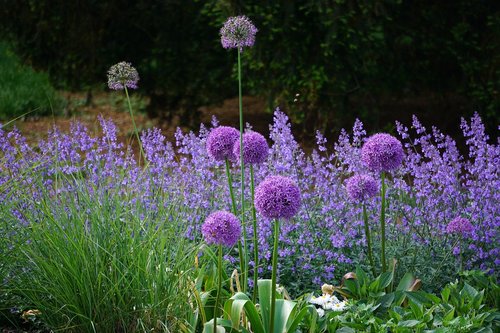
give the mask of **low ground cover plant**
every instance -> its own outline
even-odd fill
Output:
[[[158,128],[139,132],[135,125],[132,105],[128,105],[140,154],[117,141],[117,129],[111,120],[100,119],[101,132],[97,135],[75,122],[68,134],[55,128],[35,146],[29,145],[17,129],[0,129],[0,227],[4,236],[0,243],[0,311],[8,319],[30,318],[44,329],[74,332],[339,332],[476,331],[493,332],[500,326],[496,309],[499,245],[499,142],[491,142],[478,115],[461,122],[469,153],[461,155],[453,139],[433,127],[429,132],[415,117],[410,127],[396,122],[397,134],[379,133],[369,136],[358,119],[350,133],[344,130],[330,150],[324,137],[317,132],[317,148],[307,155],[293,137],[288,116],[277,107],[268,139],[244,125],[241,98],[241,74],[239,70],[240,114],[240,130],[221,125],[214,119],[209,127],[202,125],[198,133],[177,130],[174,143],[168,142]],[[257,30],[246,16],[229,19],[221,31],[223,47],[236,49],[239,69],[244,48],[253,46]],[[129,89],[136,89],[140,75],[129,63],[121,62],[109,69],[109,88],[123,91],[130,102]],[[310,294],[326,283],[318,299]],[[463,272],[478,269],[488,275]]]

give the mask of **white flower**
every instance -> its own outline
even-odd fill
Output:
[[[316,309],[320,318],[324,316],[325,312],[322,308],[318,308]]]
[[[331,309],[334,311],[341,311],[345,310],[346,306],[347,306],[347,302],[345,301],[341,301],[343,302],[339,302],[334,304],[333,305]]]
[[[313,304],[318,305],[324,308],[325,304],[326,304],[331,301],[329,300],[331,299],[330,295],[323,295],[319,297],[312,296],[312,297],[309,301],[309,303]]]

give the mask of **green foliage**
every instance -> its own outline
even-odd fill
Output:
[[[15,247],[17,262],[2,261],[2,265],[8,263],[7,270],[17,278],[10,278],[5,287],[11,298],[18,297],[23,301],[15,306],[27,306],[20,310],[41,309],[40,318],[48,327],[69,332],[142,332],[154,330],[158,332],[179,331],[187,326],[187,320],[195,305],[188,302],[192,280],[191,274],[194,252],[185,239],[177,237],[185,231],[183,224],[175,218],[179,206],[170,200],[168,205],[162,205],[153,213],[140,206],[124,206],[119,193],[109,193],[109,197],[96,197],[91,190],[82,186],[75,180],[72,195],[60,195],[56,201],[49,193],[38,198],[35,209],[22,212],[28,221],[38,221],[23,228],[25,241]],[[8,206],[2,213],[2,219],[15,226],[16,220]],[[169,223],[164,222],[173,217]]]
[[[42,72],[36,72],[30,67],[22,64],[20,60],[6,44],[0,42],[0,119],[8,120],[25,115],[38,115],[49,114],[52,110],[57,111],[60,106],[61,102],[50,82],[47,74]]]

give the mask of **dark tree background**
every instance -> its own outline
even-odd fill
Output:
[[[152,97],[150,114],[170,119],[175,111],[185,123],[196,124],[198,107],[219,102],[235,95],[235,52],[225,51],[220,45],[218,31],[228,16],[244,14],[251,18],[259,30],[255,47],[244,52],[245,92],[266,97],[270,109],[278,105],[287,110],[295,122],[307,133],[313,128],[332,130],[352,125],[354,117],[360,117],[374,129],[387,128],[394,119],[407,120],[411,113],[418,113],[421,118],[431,120],[443,129],[456,128],[460,115],[467,116],[478,110],[491,131],[496,131],[499,122],[500,48],[500,3],[494,0],[418,1],[390,0],[215,1],[153,0],[122,1],[79,0],[75,1],[51,0],[0,0],[0,38],[14,43],[17,52],[34,67],[48,71],[54,84],[63,89],[90,89],[103,84],[108,66],[123,60],[132,62],[138,69],[141,76],[141,92]]]

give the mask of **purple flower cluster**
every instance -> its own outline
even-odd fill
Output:
[[[248,17],[244,16],[237,16],[235,17],[231,17],[227,19],[220,31],[221,41],[222,46],[227,49],[232,48],[237,48],[241,51],[245,47],[252,47],[255,41],[255,36],[258,31]]]
[[[249,131],[243,135],[243,159],[245,164],[259,164],[265,162],[269,154],[269,148],[266,140],[262,134],[253,131]],[[241,153],[240,147],[240,143],[238,140],[234,145],[233,150],[233,154],[239,160]]]
[[[446,232],[450,234],[453,234],[466,235],[472,232],[473,231],[473,227],[469,220],[465,218],[461,217],[457,217],[450,221],[446,227]]]
[[[388,134],[382,133],[378,133],[368,138],[362,148],[361,152],[362,158],[362,162],[367,166],[369,170],[377,172],[384,171],[392,171],[398,168],[402,162],[404,153],[401,142],[396,138]]]
[[[278,219],[280,218],[289,219],[296,215],[300,207],[301,198],[300,197],[300,191],[296,184],[289,178],[281,176],[270,176],[258,185],[255,191],[255,206],[257,211],[263,216],[270,219]]]
[[[225,126],[221,126],[213,129],[210,133],[206,141],[207,151],[210,156],[217,161],[222,161],[226,159],[231,160],[235,160],[236,156],[233,152],[233,148],[236,142],[238,142],[239,136],[240,135],[238,130],[232,127]]]
[[[207,244],[211,244],[222,245],[230,247],[235,245],[240,238],[241,232],[241,226],[237,217],[231,213],[224,211],[216,211],[208,216],[202,226],[201,231]]]
[[[94,136],[83,126],[75,124],[68,135],[54,128],[35,148],[28,144],[19,131],[0,129],[0,202],[5,203],[0,214],[8,213],[21,224],[28,223],[24,212],[33,211],[32,216],[36,215],[35,200],[49,195],[53,203],[63,205],[61,198],[71,198],[75,188],[85,188],[101,203],[113,196],[120,196],[123,206],[140,216],[143,207],[159,224],[175,220],[163,212],[176,215],[175,221],[183,221],[187,237],[197,242],[202,237],[201,228],[207,212],[230,209],[227,180],[220,168],[225,157],[234,155],[234,146],[239,136],[237,129],[229,130],[231,144],[215,143],[210,138],[220,127],[214,119],[210,128],[201,127],[199,133],[176,131],[175,142],[169,143],[159,130],[149,130],[142,133],[141,139],[148,163],[146,170],[139,167],[129,149],[118,141],[118,128],[111,122],[101,118],[102,135]],[[267,192],[260,204],[263,218],[257,219],[261,277],[269,272],[272,241],[272,218],[294,215],[294,223],[282,223],[279,242],[280,282],[286,284],[300,274],[303,282],[320,284],[339,277],[339,273],[351,268],[353,261],[363,258],[365,245],[361,207],[346,199],[346,180],[349,176],[370,174],[370,166],[362,162],[366,134],[360,121],[355,122],[352,133],[342,131],[332,150],[327,149],[326,139],[318,132],[318,149],[306,155],[293,136],[289,119],[283,112],[276,110],[270,132],[270,145],[267,160],[254,166],[256,184],[264,186],[266,178],[275,175],[288,175],[297,186],[298,190],[275,192],[289,195],[285,201]],[[454,141],[434,128],[429,131],[415,118],[410,129],[397,122],[398,137],[402,141],[404,153],[388,156],[401,156],[403,163],[398,163],[398,170],[386,178],[388,207],[387,219],[389,246],[409,245],[419,247],[419,259],[431,262],[441,249],[452,249],[451,237],[444,237],[449,222],[457,216],[467,216],[475,225],[468,235],[468,267],[495,270],[500,264],[499,230],[500,202],[500,143],[487,138],[480,118],[476,115],[469,121],[462,120],[462,128],[469,151],[467,155],[460,154]],[[370,220],[379,220],[380,197],[364,202]],[[375,164],[387,168],[385,157]],[[239,177],[234,176],[232,185],[239,188]],[[85,203],[74,201],[85,212]],[[250,198],[250,190],[247,186],[245,197]],[[247,235],[253,234],[249,223]],[[239,171],[235,168],[230,171],[237,175]]]
[[[139,80],[139,75],[137,71],[130,63],[126,62],[121,62],[112,66],[108,71],[108,87],[113,90],[122,90],[126,87],[132,89],[137,89],[137,84]]]
[[[373,197],[377,195],[378,189],[378,184],[372,176],[368,175],[355,175],[346,180],[346,187],[349,198],[354,201],[359,202]]]

